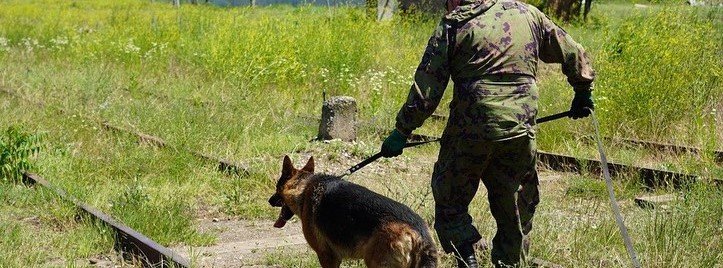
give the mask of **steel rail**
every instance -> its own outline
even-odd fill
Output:
[[[689,183],[704,180],[701,176],[638,166],[621,164],[620,163],[608,162],[608,167],[612,176],[619,176],[623,174],[637,174],[643,181],[647,185],[651,187],[657,187],[669,185],[676,187]],[[548,168],[552,170],[567,172],[580,172],[585,171],[598,174],[602,174],[601,163],[599,160],[584,158],[538,150],[538,160]],[[429,141],[437,139],[439,137],[417,134],[413,134],[409,139],[413,141]],[[721,179],[715,178],[711,180],[717,184],[723,183]]]
[[[651,187],[658,187],[671,185],[677,187],[685,184],[702,180],[701,176],[658,169],[608,162],[607,166],[612,176],[616,177],[625,174],[635,174],[641,178],[645,184]],[[562,154],[547,152],[538,150],[538,158],[547,168],[558,171],[569,171],[580,172],[585,171],[598,174],[602,173],[601,167],[602,163],[598,160],[578,157]]]
[[[677,145],[676,144],[655,142],[651,141],[647,141],[631,139],[621,138],[612,138],[608,137],[604,139],[614,142],[618,142],[631,145],[638,146],[658,151],[668,151],[680,154],[683,153],[702,154],[706,152],[711,152],[713,155],[714,161],[719,163],[723,163],[723,151],[714,150],[710,151],[697,147]]]
[[[208,161],[218,163],[218,170],[222,172],[233,173],[242,176],[246,176],[250,174],[249,168],[245,165],[211,155],[184,148],[180,148],[198,158]],[[113,125],[107,122],[100,123],[103,128],[113,132],[129,134],[138,137],[140,141],[151,144],[160,148],[165,148],[180,149],[171,145],[161,138]]]
[[[83,117],[87,120],[98,123],[103,129],[121,133],[129,134],[137,137],[141,141],[162,148],[167,148],[180,149],[189,153],[199,158],[204,160],[218,163],[218,170],[222,172],[233,173],[242,176],[246,176],[250,174],[250,172],[247,166],[230,160],[224,159],[211,155],[183,148],[179,148],[171,145],[166,142],[161,138],[113,125],[107,122],[98,120],[88,117]],[[49,107],[44,102],[30,99],[10,90],[4,88],[0,88],[0,91],[40,107],[44,108]],[[67,114],[68,112],[61,108],[51,107],[62,114]]]
[[[43,178],[36,174],[24,172],[23,177],[25,183],[31,185],[39,184],[53,191],[64,200],[70,202],[95,219],[102,222],[115,230],[115,240],[114,249],[119,252],[126,258],[134,258],[141,261],[144,267],[190,267],[189,261],[180,255],[161,245],[144,235],[123,224],[109,215],[79,200],[62,189],[55,186]]]
[[[685,153],[701,154],[709,151],[701,148],[692,146],[680,145],[668,143],[649,141],[625,138],[619,138],[603,137],[603,139],[614,142],[643,147],[657,151],[667,151],[680,154]],[[723,163],[723,151],[719,150],[710,151],[713,155],[715,162]],[[445,115],[433,114],[429,117],[434,120],[444,121],[449,117]],[[592,140],[591,136],[586,137]]]

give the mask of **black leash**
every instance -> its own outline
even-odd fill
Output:
[[[551,121],[570,116],[570,111],[566,111],[564,112],[563,112],[547,116],[540,118],[537,120],[536,121],[537,124],[543,123]]]
[[[367,165],[373,162],[382,157],[382,154],[383,153],[379,152],[374,155],[353,166],[350,168],[343,174],[339,176],[341,178],[351,174],[357,171]],[[435,142],[440,140],[438,139],[422,142],[406,143],[405,148],[416,146],[426,143]]]
[[[382,157],[382,153],[380,152],[374,155],[351,167],[346,172],[339,176],[341,178],[351,174]],[[547,122],[570,116],[569,115],[571,112],[567,111],[540,118],[536,121],[538,124]],[[415,147],[421,145],[429,143],[436,142],[440,141],[442,139],[435,139],[433,140],[407,143],[404,147],[405,148]]]

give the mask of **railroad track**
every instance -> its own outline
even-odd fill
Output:
[[[702,180],[701,176],[617,163],[609,163],[608,167],[613,175],[636,173],[648,185],[654,187],[669,185],[677,186],[689,182]],[[142,142],[148,143],[163,148],[171,148],[184,150],[201,159],[218,163],[218,171],[227,172],[243,175],[249,174],[248,166],[211,155],[182,148],[178,148],[170,145],[161,138],[142,133],[118,126],[113,125],[107,122],[98,122],[104,129],[135,136]],[[598,160],[582,158],[561,154],[539,151],[538,155],[541,162],[551,169],[561,171],[577,171],[600,172],[600,164]],[[617,139],[613,141],[659,150],[678,152],[685,152],[700,153],[704,150],[699,148],[627,139]],[[47,107],[44,103],[32,100],[1,87],[1,91],[41,107]],[[426,141],[438,139],[437,137],[415,134],[409,139],[415,141]],[[715,159],[723,162],[723,151],[714,151]],[[430,117],[434,120],[447,120],[446,116],[434,114]],[[63,109],[55,108],[61,113],[66,113]],[[721,179],[712,179],[717,183],[721,183]],[[89,120],[97,121],[89,117]]]
[[[83,117],[87,120],[99,124],[103,129],[119,133],[129,134],[138,138],[140,142],[154,145],[160,148],[164,148],[173,149],[181,151],[185,151],[205,161],[213,162],[218,164],[218,170],[222,172],[244,176],[251,174],[247,166],[247,165],[201,152],[196,151],[171,145],[161,138],[143,133],[119,126],[113,125],[107,122],[88,117]],[[1,87],[0,91],[42,108],[49,107],[43,102],[30,99],[19,94]],[[68,112],[61,108],[51,107],[61,114],[68,114]]]
[[[687,153],[694,154],[702,154],[706,152],[706,150],[696,147],[657,142],[623,138],[603,137],[606,141],[628,145],[641,147],[657,151],[663,151],[672,152],[678,154],[683,154]],[[723,163],[723,151],[717,150],[710,151],[713,155],[715,163]],[[444,121],[448,119],[447,116],[436,114],[434,114],[429,117],[433,120]],[[590,140],[595,139],[591,136],[585,137]]]
[[[638,166],[609,162],[608,165],[612,176],[616,176],[624,174],[635,174],[639,176],[645,184],[651,187],[672,186],[676,187],[693,182],[706,180],[698,175],[688,174]],[[538,160],[547,167],[552,170],[567,172],[580,172],[584,171],[601,174],[601,163],[599,160],[576,157],[567,155],[542,151],[538,151]],[[413,141],[430,141],[439,139],[439,137],[430,136],[417,134],[413,134],[409,139]],[[713,177],[712,181],[719,185],[723,184],[723,180]]]
[[[702,154],[706,152],[706,150],[697,147],[683,146],[667,143],[663,143],[648,141],[644,141],[632,139],[614,138],[606,137],[605,139],[609,141],[614,142],[646,148],[657,151],[667,151],[676,153],[681,154],[687,153],[696,154]],[[713,156],[715,162],[719,163],[723,163],[723,151],[714,150],[710,152],[714,155]]]
[[[70,195],[64,190],[55,186],[43,178],[36,174],[24,172],[23,177],[24,183],[31,185],[39,184],[53,191],[65,201],[72,203],[86,214],[115,230],[114,249],[125,258],[140,261],[144,267],[190,267],[189,261],[180,255],[161,245],[144,235],[123,224],[109,215],[85,203]],[[160,138],[112,125],[106,122],[102,122],[86,117],[85,119],[100,124],[102,128],[110,131],[123,133],[135,136],[142,142],[162,148],[175,148]],[[217,162],[219,171],[245,175],[249,174],[248,168],[240,164],[210,155],[190,150],[185,150],[197,157],[209,161]],[[6,89],[0,88],[0,91],[17,98],[43,108],[48,107],[45,103],[32,100]],[[52,107],[60,114],[68,114],[64,109]]]
[[[101,126],[105,129],[114,132],[132,135],[138,138],[140,142],[151,144],[160,148],[166,148],[186,151],[187,152],[202,160],[213,162],[218,164],[218,170],[222,172],[235,174],[241,176],[246,176],[250,174],[249,168],[245,165],[236,162],[200,152],[188,149],[175,147],[171,145],[161,138],[113,125],[107,122],[100,122]]]
[[[114,249],[128,259],[140,261],[144,267],[190,267],[189,261],[178,254],[161,245],[144,235],[123,224],[109,215],[85,203],[70,195],[64,190],[55,186],[43,178],[36,174],[24,172],[23,175],[24,182],[29,185],[35,185],[39,184],[53,191],[65,201],[72,203],[86,214],[98,221],[111,228],[115,231],[115,238]]]

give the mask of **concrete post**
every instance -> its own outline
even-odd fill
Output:
[[[322,116],[319,131],[318,138],[322,140],[339,139],[345,141],[352,141],[356,139],[356,130],[357,110],[356,101],[354,98],[345,96],[335,96],[324,102],[322,109]]]

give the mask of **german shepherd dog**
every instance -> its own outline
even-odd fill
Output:
[[[281,211],[274,225],[277,229],[283,227],[288,220],[296,214],[301,220],[303,233],[308,244],[317,254],[320,263],[323,268],[339,267],[343,259],[353,258],[358,259],[363,258],[367,267],[431,268],[437,266],[437,251],[426,224],[420,216],[404,205],[358,185],[343,180],[336,176],[321,174],[314,174],[313,156],[301,170],[295,169],[288,155],[283,162],[282,172],[276,186],[276,191],[268,201],[274,207],[281,207]]]

